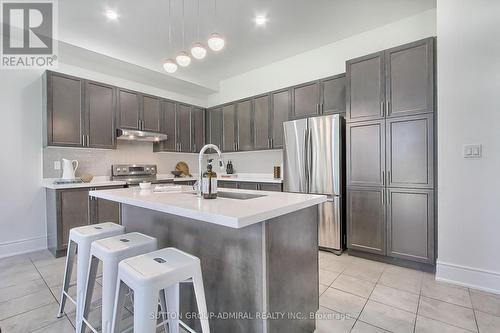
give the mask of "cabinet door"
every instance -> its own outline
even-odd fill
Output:
[[[388,189],[387,212],[387,255],[398,258],[433,264],[434,262],[434,210],[433,191],[429,190],[401,189]]]
[[[226,188],[237,189],[238,187],[238,183],[233,181],[225,181],[220,182],[219,180],[218,185],[218,187],[222,188]]]
[[[156,132],[160,132],[160,116],[161,106],[160,99],[156,97],[148,96],[143,96],[142,107],[143,130]]]
[[[258,190],[258,183],[244,182],[238,182],[238,187],[239,189],[250,190]]]
[[[366,120],[379,119],[384,117],[385,88],[384,83],[384,52],[380,52],[348,61],[347,60],[346,67],[347,71],[346,75],[347,81],[346,100],[347,108],[346,117],[347,121],[361,121]]]
[[[139,104],[139,97],[138,93],[121,89],[119,89],[118,94],[119,123],[119,128],[139,129],[139,119],[140,121],[139,112],[140,109]]]
[[[95,198],[97,199],[93,201],[96,206],[96,210],[95,219],[91,222],[94,223],[112,222],[120,224],[120,204],[116,202],[103,199],[99,198]]]
[[[208,136],[207,141],[221,148],[222,148],[222,108],[215,108],[217,109],[212,109],[207,112],[207,115],[209,120],[208,125]]]
[[[161,129],[160,127],[161,132],[167,135],[167,140],[158,143],[161,151],[177,151],[177,129],[176,122],[177,124],[176,107],[176,103],[172,101],[163,100],[161,104],[162,106]]]
[[[83,111],[83,93],[84,85],[82,79],[51,72],[47,72],[47,145],[83,147],[83,132],[84,128]]]
[[[70,190],[58,190],[58,211],[60,226],[58,226],[59,236],[61,247],[66,247],[68,243],[70,229],[89,224],[89,202],[88,189],[74,189]]]
[[[319,82],[315,81],[290,88],[292,89],[292,118],[301,118],[313,116],[320,114],[320,95]]]
[[[434,54],[433,50],[434,40],[433,38],[423,40],[390,49],[386,51],[386,87],[388,116],[400,116],[423,113],[433,112],[434,108]]]
[[[272,148],[283,148],[284,133],[283,126],[283,122],[288,121],[290,113],[290,92],[288,89],[281,91],[272,93],[272,143]]]
[[[115,148],[115,138],[116,136],[114,123],[115,115],[115,91],[114,87],[94,82],[87,82],[86,87],[86,102],[87,122],[88,146],[95,148]]]
[[[354,123],[348,123],[346,126],[346,138],[347,144],[346,148],[347,184],[350,186],[385,186],[385,127],[384,120],[372,121]]]
[[[223,131],[222,151],[228,152],[235,151],[236,147],[236,135],[235,131],[236,115],[235,104],[230,104],[222,107],[222,111]]]
[[[327,115],[325,114],[330,114],[345,113],[346,109],[346,79],[345,74],[341,74],[333,77],[321,80],[320,84],[321,94],[321,113]]]
[[[424,114],[422,115],[402,117],[388,119],[386,123],[386,137],[387,183],[389,187],[433,188],[434,184],[433,173],[434,169],[433,154],[434,143],[433,136],[433,114]]]
[[[269,95],[264,95],[253,99],[254,107],[254,121],[253,125],[254,137],[254,148],[257,150],[262,149],[266,149],[270,148],[270,137],[269,133],[270,127],[269,125],[270,121],[270,112]]]
[[[252,100],[244,100],[246,101],[241,101],[236,104],[237,112],[237,134],[238,132],[237,149],[239,151],[247,151],[253,149],[252,124]]]
[[[282,190],[282,184],[276,183],[260,183],[259,186],[259,190],[266,191],[272,191],[281,192]]]
[[[193,107],[192,110],[193,133],[193,137],[192,139],[193,143],[192,152],[199,152],[205,143],[205,110],[197,107]]]
[[[191,152],[192,147],[191,144],[192,131],[191,120],[191,108],[189,105],[181,104],[177,104],[177,117],[178,121],[177,125],[178,139],[178,150],[182,152]]]
[[[347,207],[348,241],[348,248],[355,250],[385,255],[385,237],[386,233],[385,228],[385,206],[384,202],[385,188],[361,187],[357,188],[351,187],[347,189]]]

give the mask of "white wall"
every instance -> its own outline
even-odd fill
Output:
[[[500,194],[500,43],[500,2],[493,0],[438,0],[437,6],[438,132],[438,255],[437,278],[500,293]],[[479,143],[483,145],[483,157],[479,159],[462,159],[462,144]]]
[[[432,9],[387,25],[324,46],[268,65],[246,73],[221,81],[220,86],[220,92],[210,95],[208,99],[208,105],[213,106],[285,87],[345,72],[345,64],[347,60],[409,42],[436,35],[436,10]]]

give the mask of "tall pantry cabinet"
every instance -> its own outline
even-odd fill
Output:
[[[354,253],[361,252],[382,256],[388,259],[434,265],[435,260],[434,241],[435,142],[434,137],[435,121],[434,80],[434,38],[429,38],[352,60],[347,62],[346,119],[346,132],[348,248]]]

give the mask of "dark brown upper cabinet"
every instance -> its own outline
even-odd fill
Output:
[[[191,111],[193,136],[192,141],[193,145],[192,150],[194,152],[199,152],[205,143],[205,110],[201,108],[196,107],[192,107]]]
[[[141,97],[139,93],[119,88],[118,91],[118,119],[119,128],[123,128],[139,130],[142,129],[142,126],[140,114],[140,101]]]
[[[226,152],[231,152],[236,151],[237,147],[236,146],[236,109],[235,104],[229,104],[222,107],[222,125],[223,129],[222,134],[223,134],[222,139],[222,150]]]
[[[222,108],[215,108],[207,111],[207,117],[208,121],[207,124],[207,128],[206,143],[210,143],[222,148]]]
[[[330,114],[334,114],[345,113],[346,109],[346,74],[340,74],[320,81],[320,87],[321,97],[320,108],[321,114],[327,115]]]
[[[236,103],[237,117],[237,142],[236,149],[239,151],[248,151],[253,149],[252,123],[252,101],[253,100],[249,99]]]
[[[177,151],[177,124],[176,105],[175,101],[163,100],[161,102],[161,109],[160,120],[161,118],[160,131],[167,135],[167,140],[162,141],[158,143],[155,143],[153,147],[155,151]]]
[[[315,81],[295,86],[291,88],[292,98],[292,118],[301,118],[315,116],[320,114],[320,86],[319,81]]]
[[[390,49],[386,51],[386,76],[387,116],[391,117],[434,112],[434,38],[429,38]]]
[[[270,98],[268,94],[256,97],[253,99],[254,109],[254,121],[253,125],[254,141],[254,148],[258,150],[267,149],[271,148],[270,124],[271,118]]]
[[[160,132],[160,125],[161,103],[160,98],[152,96],[144,95],[142,97],[142,124],[141,129],[147,131]]]
[[[116,148],[115,119],[116,102],[115,95],[116,89],[112,86],[100,83],[87,81],[85,86],[86,106],[85,108],[86,112],[85,120],[86,124],[86,146],[93,148]]]
[[[191,112],[191,106],[189,105],[179,103],[177,106],[177,130],[178,136],[177,134],[178,146],[177,151],[184,152],[191,152],[192,150],[191,140],[192,140]]]
[[[291,105],[290,89],[286,89],[271,93],[272,105],[272,131],[271,144],[272,148],[283,148],[284,135],[283,130],[283,123],[289,120],[290,115]]]
[[[43,85],[44,89],[45,106],[44,118],[46,134],[44,140],[45,145],[53,146],[83,147],[85,142],[84,97],[84,80],[76,77],[48,71],[44,75]]]
[[[346,66],[346,76],[347,80],[346,97],[346,121],[359,121],[379,119],[384,117],[385,95],[384,51],[347,61]]]

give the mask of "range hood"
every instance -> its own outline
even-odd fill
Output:
[[[124,129],[120,128],[116,130],[117,139],[122,140],[150,142],[155,142],[164,141],[169,137],[165,134],[156,132],[136,130]]]

